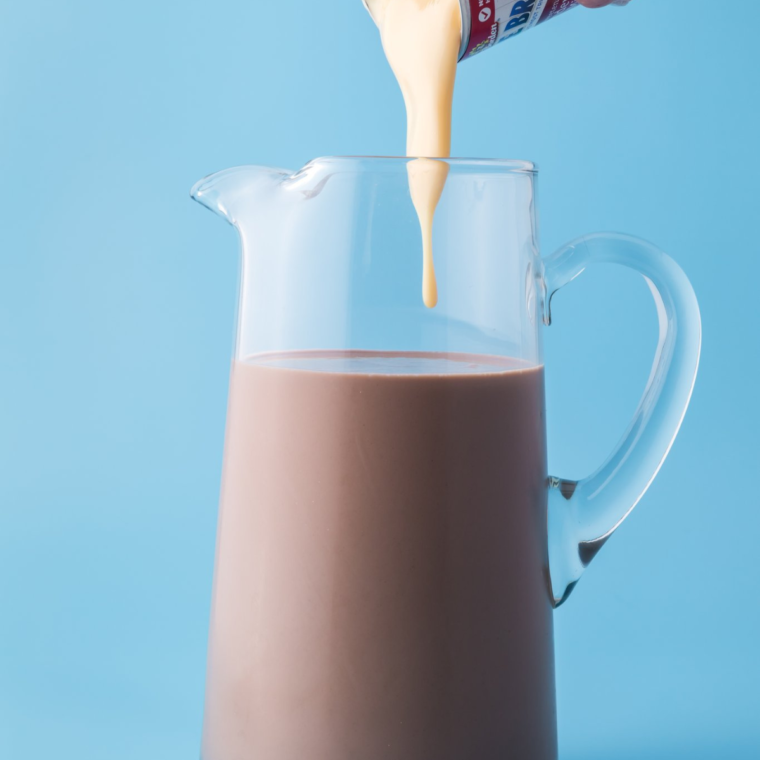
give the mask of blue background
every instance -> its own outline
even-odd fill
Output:
[[[184,3],[2,0],[0,15],[0,757],[16,760],[177,759],[197,757],[201,724],[206,636],[237,268],[235,232],[188,199],[190,184],[209,172],[246,162],[296,167],[319,154],[400,154],[404,145],[402,100],[381,54],[377,33],[358,0]],[[760,4],[679,0],[635,0],[625,10],[575,11],[461,66],[455,105],[454,154],[524,158],[540,163],[543,249],[547,253],[569,238],[601,228],[632,232],[657,242],[683,265],[698,292],[704,319],[703,363],[690,411],[668,462],[632,517],[596,560],[571,599],[556,615],[562,760],[748,759],[760,756],[758,564],[758,371],[760,367],[756,289],[760,268],[755,232],[760,171],[758,91]],[[600,462],[624,429],[646,381],[656,341],[656,318],[647,289],[635,275],[602,266],[560,293],[547,339],[550,470],[564,477],[584,476]]]

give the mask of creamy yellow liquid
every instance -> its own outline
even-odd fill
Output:
[[[433,219],[449,172],[448,164],[430,158],[450,156],[453,93],[462,31],[460,0],[367,0],[368,7],[379,28],[386,56],[402,91],[407,113],[407,155],[421,157],[408,165],[411,196],[420,221],[423,245],[423,298],[425,305],[431,308],[437,304],[438,298],[432,246]]]

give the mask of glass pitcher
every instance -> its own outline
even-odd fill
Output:
[[[410,195],[406,158],[320,158],[296,172],[247,165],[213,175],[196,184],[191,196],[235,225],[242,243],[239,315],[230,391],[211,621],[202,760],[555,760],[557,755],[552,609],[565,601],[586,567],[646,491],[668,452],[690,400],[700,353],[700,315],[692,288],[678,265],[647,242],[617,234],[590,234],[542,260],[538,249],[535,166],[521,161],[452,159],[435,221],[434,245],[440,302],[433,310],[423,305],[420,229]],[[624,264],[646,278],[659,313],[660,337],[652,373],[635,416],[618,446],[596,472],[578,483],[547,474],[541,329],[551,323],[550,296],[596,262]]]

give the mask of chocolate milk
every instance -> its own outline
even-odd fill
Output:
[[[547,581],[546,479],[543,371],[515,360],[459,355],[312,352],[263,356],[235,364],[232,373],[211,628],[202,760],[556,760],[556,742],[551,604]]]

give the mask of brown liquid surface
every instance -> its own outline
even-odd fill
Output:
[[[543,369],[522,368],[516,361],[442,355],[316,354],[235,363],[232,375],[212,618],[203,751],[206,760],[555,760],[556,744],[551,604],[546,583],[546,510]]]

